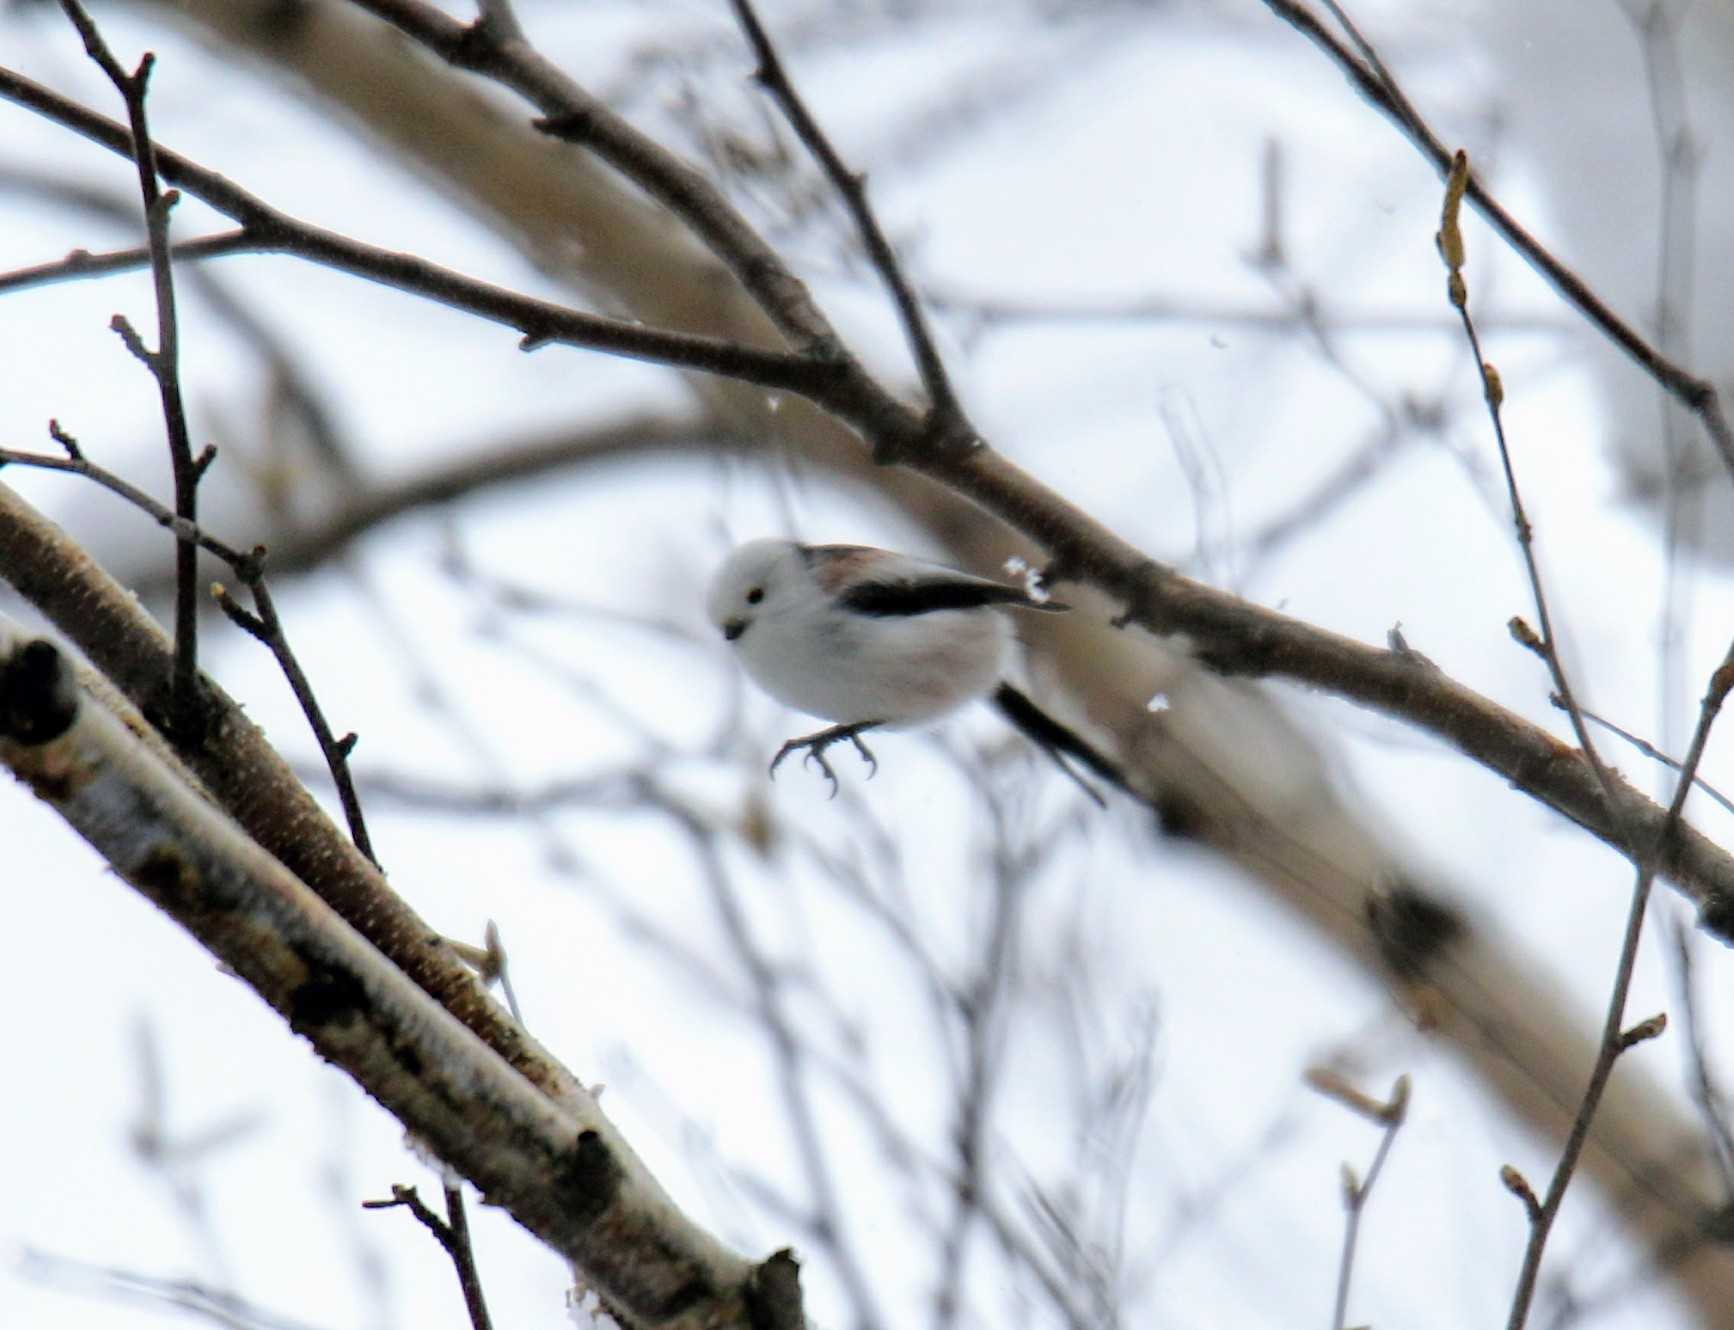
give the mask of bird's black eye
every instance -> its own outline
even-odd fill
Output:
[[[765,593],[762,587],[754,587],[747,592],[746,599],[747,603],[754,605],[761,603],[763,601]]]

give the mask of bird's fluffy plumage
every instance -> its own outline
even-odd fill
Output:
[[[891,552],[862,546],[811,546],[766,538],[741,545],[720,567],[711,585],[707,609],[712,622],[732,641],[746,671],[767,693],[793,708],[845,725],[909,726],[935,719],[1000,684],[1013,635],[1003,609],[1055,610],[1064,607],[1038,599],[1023,589]]]

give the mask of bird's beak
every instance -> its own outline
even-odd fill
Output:
[[[738,639],[745,631],[748,625],[746,621],[738,619],[731,619],[723,623],[722,630],[725,639],[732,642]]]

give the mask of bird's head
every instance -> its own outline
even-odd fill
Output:
[[[740,545],[720,566],[712,580],[707,599],[707,616],[729,642],[738,641],[761,616],[775,613],[798,595],[804,578],[808,577],[797,546],[788,541],[762,538]]]

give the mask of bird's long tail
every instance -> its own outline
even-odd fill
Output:
[[[1001,683],[992,696],[992,700],[1011,723],[1047,753],[1061,770],[1075,781],[1100,807],[1106,804],[1097,791],[1071,768],[1065,759],[1072,758],[1096,776],[1135,798],[1140,797],[1129,785],[1119,767],[1075,732],[1039,708],[1029,697],[1009,683]]]

